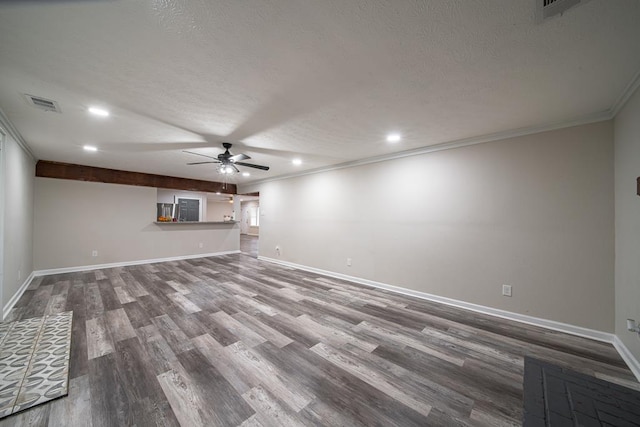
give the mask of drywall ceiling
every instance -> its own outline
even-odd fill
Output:
[[[181,152],[187,150],[215,156],[221,152],[221,141],[234,142],[233,152],[250,154],[254,163],[270,165],[272,171],[249,170],[251,177],[234,176],[235,183],[246,183],[280,175],[489,134],[585,119],[610,112],[640,70],[640,2],[636,0],[593,0],[540,24],[536,22],[534,0],[471,1],[465,0],[333,0],[315,1],[275,0],[218,1],[204,0],[93,0],[5,1],[0,2],[0,107],[39,159],[207,180],[219,180],[213,165],[185,166],[202,158]],[[62,113],[41,111],[26,103],[24,93],[57,101]],[[111,110],[108,118],[91,117],[86,110],[94,104]],[[388,132],[401,132],[403,140],[392,145],[384,140]],[[81,150],[85,143],[99,148],[92,153]],[[294,157],[302,159],[302,166],[291,165]]]

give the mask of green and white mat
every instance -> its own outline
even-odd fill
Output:
[[[0,419],[13,414],[59,397],[67,395],[70,353],[72,317],[73,312],[69,311],[64,313],[0,324]]]

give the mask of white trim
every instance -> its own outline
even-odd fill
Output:
[[[5,232],[4,215],[6,202],[5,201],[5,183],[6,179],[5,174],[5,165],[4,161],[5,157],[5,141],[6,137],[4,129],[0,125],[0,303],[3,299],[4,293],[4,236]],[[5,310],[0,315],[4,317]]]
[[[188,255],[163,258],[120,262],[104,264],[69,267],[41,270],[37,270],[32,273],[36,277],[57,274],[93,270],[107,268],[121,267],[146,264],[191,259],[225,255],[232,254],[237,254],[241,252],[238,250],[234,250],[232,251],[227,251],[212,253]]]
[[[190,255],[153,259],[131,261],[94,265],[58,268],[54,269],[39,270],[33,271],[10,300],[3,308],[3,321],[11,310],[23,294],[35,277],[45,276],[55,274],[94,270],[98,269],[129,266],[154,263],[172,261],[191,259],[241,253],[238,249],[233,251],[227,251],[212,253]]]
[[[0,124],[4,129],[28,155],[35,161],[37,161],[37,158],[34,154],[21,135],[9,120],[2,110],[0,108]]]
[[[614,343],[615,334],[613,334],[564,323],[530,316],[448,298],[400,287],[334,272],[266,257],[260,256],[257,259],[323,275],[387,290],[401,294],[415,297],[448,305],[489,315],[523,323],[541,327],[552,330],[562,332],[603,342]]]
[[[26,279],[15,294],[12,297],[3,308],[3,313],[2,320],[6,319],[7,316],[10,312],[31,283],[31,281],[36,277],[33,271]]]
[[[239,187],[238,192],[246,192],[246,188],[254,188],[252,186],[270,182],[331,171],[359,166],[407,157],[421,155],[434,152],[465,147],[490,142],[534,134],[576,126],[606,121],[612,118],[612,109],[583,116],[576,119],[536,126],[508,130],[490,134],[456,140],[399,152],[336,164],[303,171],[245,183]]]
[[[640,381],[640,363],[626,346],[618,337],[619,336],[614,336],[613,344],[616,349],[622,358],[633,373],[638,381]]]
[[[635,92],[640,86],[640,69],[625,88],[622,93],[610,109],[611,118],[614,118],[624,106],[628,100]]]

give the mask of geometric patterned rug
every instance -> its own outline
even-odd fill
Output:
[[[72,318],[73,311],[58,314],[7,323],[0,323],[0,419],[37,405],[68,394],[68,381]]]

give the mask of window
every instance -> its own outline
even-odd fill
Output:
[[[252,207],[249,209],[250,217],[250,226],[253,227],[259,227],[259,207]]]

